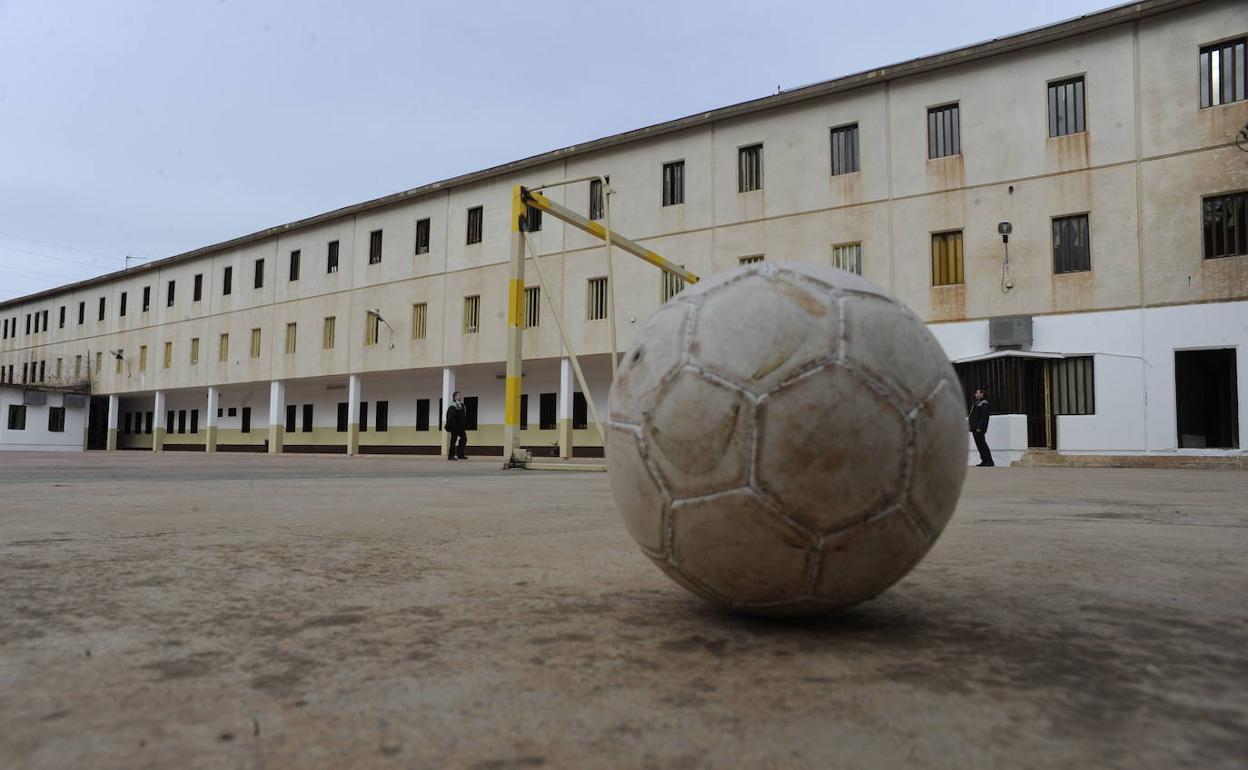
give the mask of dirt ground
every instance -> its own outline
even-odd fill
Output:
[[[91,453],[83,455],[0,454],[0,767],[5,768],[704,768],[1051,768],[1232,768],[1248,760],[1248,473],[1088,469],[971,469],[959,511],[929,557],[908,577],[873,603],[815,622],[763,622],[720,613],[668,581],[635,548],[613,510],[605,475],[501,471],[488,459],[453,464],[430,458]]]

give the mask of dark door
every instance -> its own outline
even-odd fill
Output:
[[[1175,351],[1176,401],[1178,448],[1239,448],[1236,352],[1233,348],[1215,350]]]
[[[107,448],[107,425],[108,403],[107,398],[93,398],[90,401],[88,418],[87,439],[87,450],[102,450]]]

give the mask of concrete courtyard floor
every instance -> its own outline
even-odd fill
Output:
[[[617,519],[604,474],[502,472],[489,459],[453,464],[431,458],[90,453],[85,455],[0,454],[0,768],[368,768],[892,768],[1231,768],[1248,764],[1248,473],[1083,469],[971,469],[958,513],[928,558],[900,584],[867,605],[816,622],[763,622],[719,613],[670,582],[640,554]]]

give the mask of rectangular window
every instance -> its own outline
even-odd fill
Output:
[[[339,241],[335,240],[328,243],[327,248],[327,273],[334,273],[338,272],[339,264]]]
[[[839,175],[858,172],[860,168],[859,163],[859,133],[857,123],[831,129],[831,175]]]
[[[187,410],[179,410],[177,414],[177,433],[182,434],[186,434],[187,422]]]
[[[32,314],[28,312],[25,316],[25,334],[28,335],[32,334]]]
[[[241,422],[241,433],[250,433],[251,429],[251,407],[242,407]]]
[[[764,255],[751,255],[749,256],[742,257],[738,259],[739,265],[746,265],[760,263],[764,261]]]
[[[154,412],[150,411],[144,412],[144,422],[143,433],[147,435],[151,435],[153,431],[154,421]]]
[[[685,162],[681,160],[663,164],[662,171],[662,206],[680,205],[684,203],[684,180]]]
[[[524,308],[525,328],[535,328],[540,326],[540,287],[526,287],[525,292]]]
[[[62,376],[63,359],[59,357],[56,360],[56,375],[57,380],[60,380]]]
[[[430,399],[418,399],[416,403],[416,431],[428,431],[430,427],[429,412],[430,414]]]
[[[479,329],[480,309],[480,296],[478,295],[464,297],[463,330],[465,334],[473,334],[478,333]]]
[[[336,428],[337,432],[347,432],[348,428],[348,404],[345,402],[339,402],[337,405],[337,419]]]
[[[285,353],[288,355],[296,353],[297,329],[297,323],[288,323],[286,326]]]
[[[114,355],[115,361],[115,374],[119,375],[123,373],[124,359],[124,349],[118,349]]]
[[[292,282],[299,280],[301,254],[301,250],[291,250],[289,258],[289,267],[288,280]]]
[[[335,345],[336,323],[336,317],[331,316],[324,319],[323,330],[323,349],[328,350],[333,349]]]
[[[296,404],[286,404],[286,412],[285,433],[296,433],[298,413],[298,408]]]
[[[539,232],[542,228],[542,210],[531,207],[526,207],[525,224],[525,230],[528,232]]]
[[[203,275],[201,274],[195,274],[193,281],[193,291],[192,302],[198,302],[202,301]]]
[[[412,331],[411,335],[413,340],[422,340],[426,339],[427,331],[427,303],[418,303],[412,305]]]
[[[190,412],[190,434],[197,434],[199,425],[199,409],[192,409]]]
[[[578,391],[573,393],[573,406],[572,425],[573,429],[586,429],[588,425],[588,414],[587,403],[583,393]]]
[[[364,327],[364,345],[369,347],[377,344],[379,333],[379,316],[375,313],[371,311],[366,311],[366,317]]]
[[[369,256],[368,260],[369,264],[379,264],[382,260],[382,245],[383,231],[379,229],[370,232],[369,252]]]
[[[1048,83],[1048,129],[1050,138],[1085,132],[1085,111],[1084,78],[1080,76]]]
[[[147,368],[147,353],[148,349],[146,345],[141,345],[139,351],[139,372],[145,372]]]
[[[1241,37],[1236,39],[1200,48],[1199,62],[1200,68],[1200,104],[1202,108],[1224,104],[1245,99],[1246,90],[1245,65],[1245,49],[1248,38]]]
[[[962,230],[931,234],[931,244],[932,286],[964,284],[963,266],[963,239]]]
[[[100,297],[98,303],[98,315],[97,320],[101,322],[105,320],[105,313],[106,297]],[[29,327],[28,330],[29,333]]]
[[[1202,200],[1204,254],[1206,259],[1234,256],[1248,255],[1248,192],[1241,192],[1232,194],[1207,197]]]
[[[58,327],[63,329],[65,325],[66,311],[66,307],[60,305],[58,315]]]
[[[42,325],[42,329],[44,332],[48,331],[49,326],[48,323],[48,315],[49,311],[45,309],[46,310],[41,311]]]
[[[190,343],[190,364],[193,366],[198,364],[199,356],[200,341],[199,338],[191,338]]]
[[[587,320],[601,320],[607,317],[608,308],[607,277],[588,278],[587,287]]]
[[[1051,374],[1053,386],[1052,393],[1054,413],[1060,415],[1095,415],[1094,360],[1093,356],[1081,356],[1052,361]]]
[[[304,404],[302,411],[302,428],[303,432],[312,432],[313,428],[314,404]]]
[[[960,122],[959,105],[955,104],[929,108],[927,112],[928,124],[928,144],[929,158],[932,159],[961,154],[960,137]]]
[[[605,201],[604,201],[602,180],[596,179],[590,181],[589,192],[588,212],[590,220],[599,220],[604,218],[605,214]]]
[[[232,266],[228,266],[224,268],[223,275],[223,296],[229,296],[232,292]]]
[[[8,410],[7,430],[25,430],[26,420],[26,405],[10,404]]]
[[[539,429],[544,430],[551,430],[557,428],[557,393],[541,393],[539,396]]]
[[[525,431],[528,427],[528,394],[522,393],[520,401],[519,422],[519,428]]]
[[[229,333],[222,333],[219,338],[219,354],[218,358],[219,362],[227,362],[229,357]]]
[[[85,302],[80,301],[78,307],[78,324],[80,325],[84,324],[85,320]]]
[[[119,317],[125,317],[127,310],[127,292],[121,292],[119,299]]]
[[[747,192],[763,189],[763,144],[756,144],[740,148],[738,152],[738,184],[739,192]]]
[[[474,396],[464,397],[465,413],[465,430],[470,430],[474,431],[478,429],[478,410],[479,398]]]
[[[832,246],[832,266],[862,276],[861,243],[852,243]]]
[[[360,401],[359,420],[360,432],[368,432],[369,416],[369,406],[367,401]]]
[[[264,266],[265,260],[263,258],[254,260],[254,272],[253,289],[261,289],[264,284]]]
[[[39,382],[43,383],[46,379],[46,360],[41,360],[39,366]]]
[[[415,248],[414,254],[418,255],[428,253],[430,248],[430,228],[431,222],[429,218],[425,218],[416,221]]]
[[[144,286],[142,294],[142,312],[147,312],[150,310],[151,300],[151,286]]]
[[[660,271],[661,291],[661,303],[665,303],[685,289],[685,282],[682,277],[674,273],[670,273],[666,271]]]
[[[256,359],[260,358],[261,346],[261,328],[254,328],[251,330],[250,347],[250,356],[252,359]]]
[[[173,307],[175,303],[176,280],[169,280],[167,284],[166,307]]]
[[[74,374],[75,378],[81,377],[82,363],[82,355],[75,355],[75,370]]]
[[[65,409],[62,405],[61,407],[49,407],[48,414],[48,432],[64,432],[65,428]]]
[[[102,372],[102,353],[98,351],[95,355],[95,370],[97,378]],[[32,366],[33,369],[33,363]]]
[[[466,243],[470,245],[482,242],[483,228],[483,206],[477,206],[468,209],[467,214],[467,230]]]
[[[375,424],[375,430],[378,432],[384,432],[388,431],[388,401],[377,401],[375,407],[375,414],[374,418]]]
[[[171,368],[173,345],[171,341],[164,342],[162,365],[165,370]]]
[[[1052,224],[1053,270],[1055,274],[1085,271],[1091,270],[1088,215],[1082,214],[1064,217],[1054,218]]]

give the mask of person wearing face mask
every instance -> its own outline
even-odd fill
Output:
[[[466,409],[461,391],[455,391],[450,405],[447,410],[445,418],[445,427],[450,436],[450,440],[448,444],[448,460],[466,459],[465,449],[467,441],[466,430]]]

